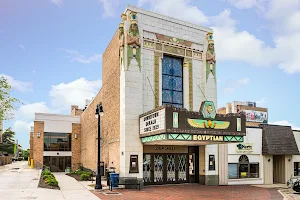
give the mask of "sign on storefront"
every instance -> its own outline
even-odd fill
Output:
[[[248,154],[253,153],[254,147],[255,146],[251,143],[238,143],[240,144],[236,144],[236,153],[239,154]]]
[[[223,141],[223,136],[219,136],[205,135],[193,135],[193,140],[202,141]]]
[[[140,118],[140,134],[152,133],[155,132],[165,130],[165,109],[162,109]]]

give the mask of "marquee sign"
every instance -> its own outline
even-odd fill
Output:
[[[165,129],[165,109],[162,109],[157,111],[140,118],[140,134],[152,133],[164,131]]]
[[[196,135],[191,138],[192,141],[195,136],[195,140],[218,141],[223,141],[221,136],[241,136],[241,137],[246,135],[246,118],[244,113],[228,114],[217,114],[215,107],[213,102],[209,101],[204,101],[201,105],[199,112],[188,111],[187,109],[183,108],[177,108],[170,105],[164,105],[146,113],[140,115],[140,137],[144,138],[148,136],[153,136],[161,134],[165,134],[167,138],[171,134],[183,134]]]

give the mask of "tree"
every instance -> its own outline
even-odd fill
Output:
[[[24,150],[23,153],[24,160],[27,160],[30,154],[30,149],[26,149],[28,150]]]
[[[9,154],[14,154],[15,144],[14,135],[15,137],[15,132],[12,131],[11,128],[8,128],[2,135],[3,143],[0,144],[0,152],[5,152]]]
[[[9,84],[7,80],[4,76],[0,76],[0,120],[3,120],[8,119],[12,117],[12,112],[15,108],[15,103],[19,102],[19,100],[13,97],[12,98],[10,93],[12,88]]]

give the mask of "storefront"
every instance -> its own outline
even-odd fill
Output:
[[[165,105],[144,114],[140,116],[140,135],[143,146],[143,174],[144,184],[159,184],[182,183],[201,183],[205,184],[205,179],[210,179],[211,173],[214,177],[213,184],[218,184],[218,167],[219,163],[218,144],[224,144],[242,142],[246,134],[245,121],[245,116],[241,114],[218,115],[215,111],[214,103],[207,101],[201,104],[200,112],[190,112],[185,109],[179,108],[169,105]]]

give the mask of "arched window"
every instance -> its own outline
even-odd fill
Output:
[[[249,159],[247,155],[241,155],[238,160],[238,163],[228,163],[228,177],[229,179],[244,178],[259,178],[259,163],[250,163]]]
[[[244,164],[249,163],[249,159],[248,158],[246,155],[241,155],[239,159],[239,163],[243,163]]]
[[[245,155],[241,155],[239,159],[239,177],[242,178],[248,178],[249,176],[249,160],[247,156]]]

